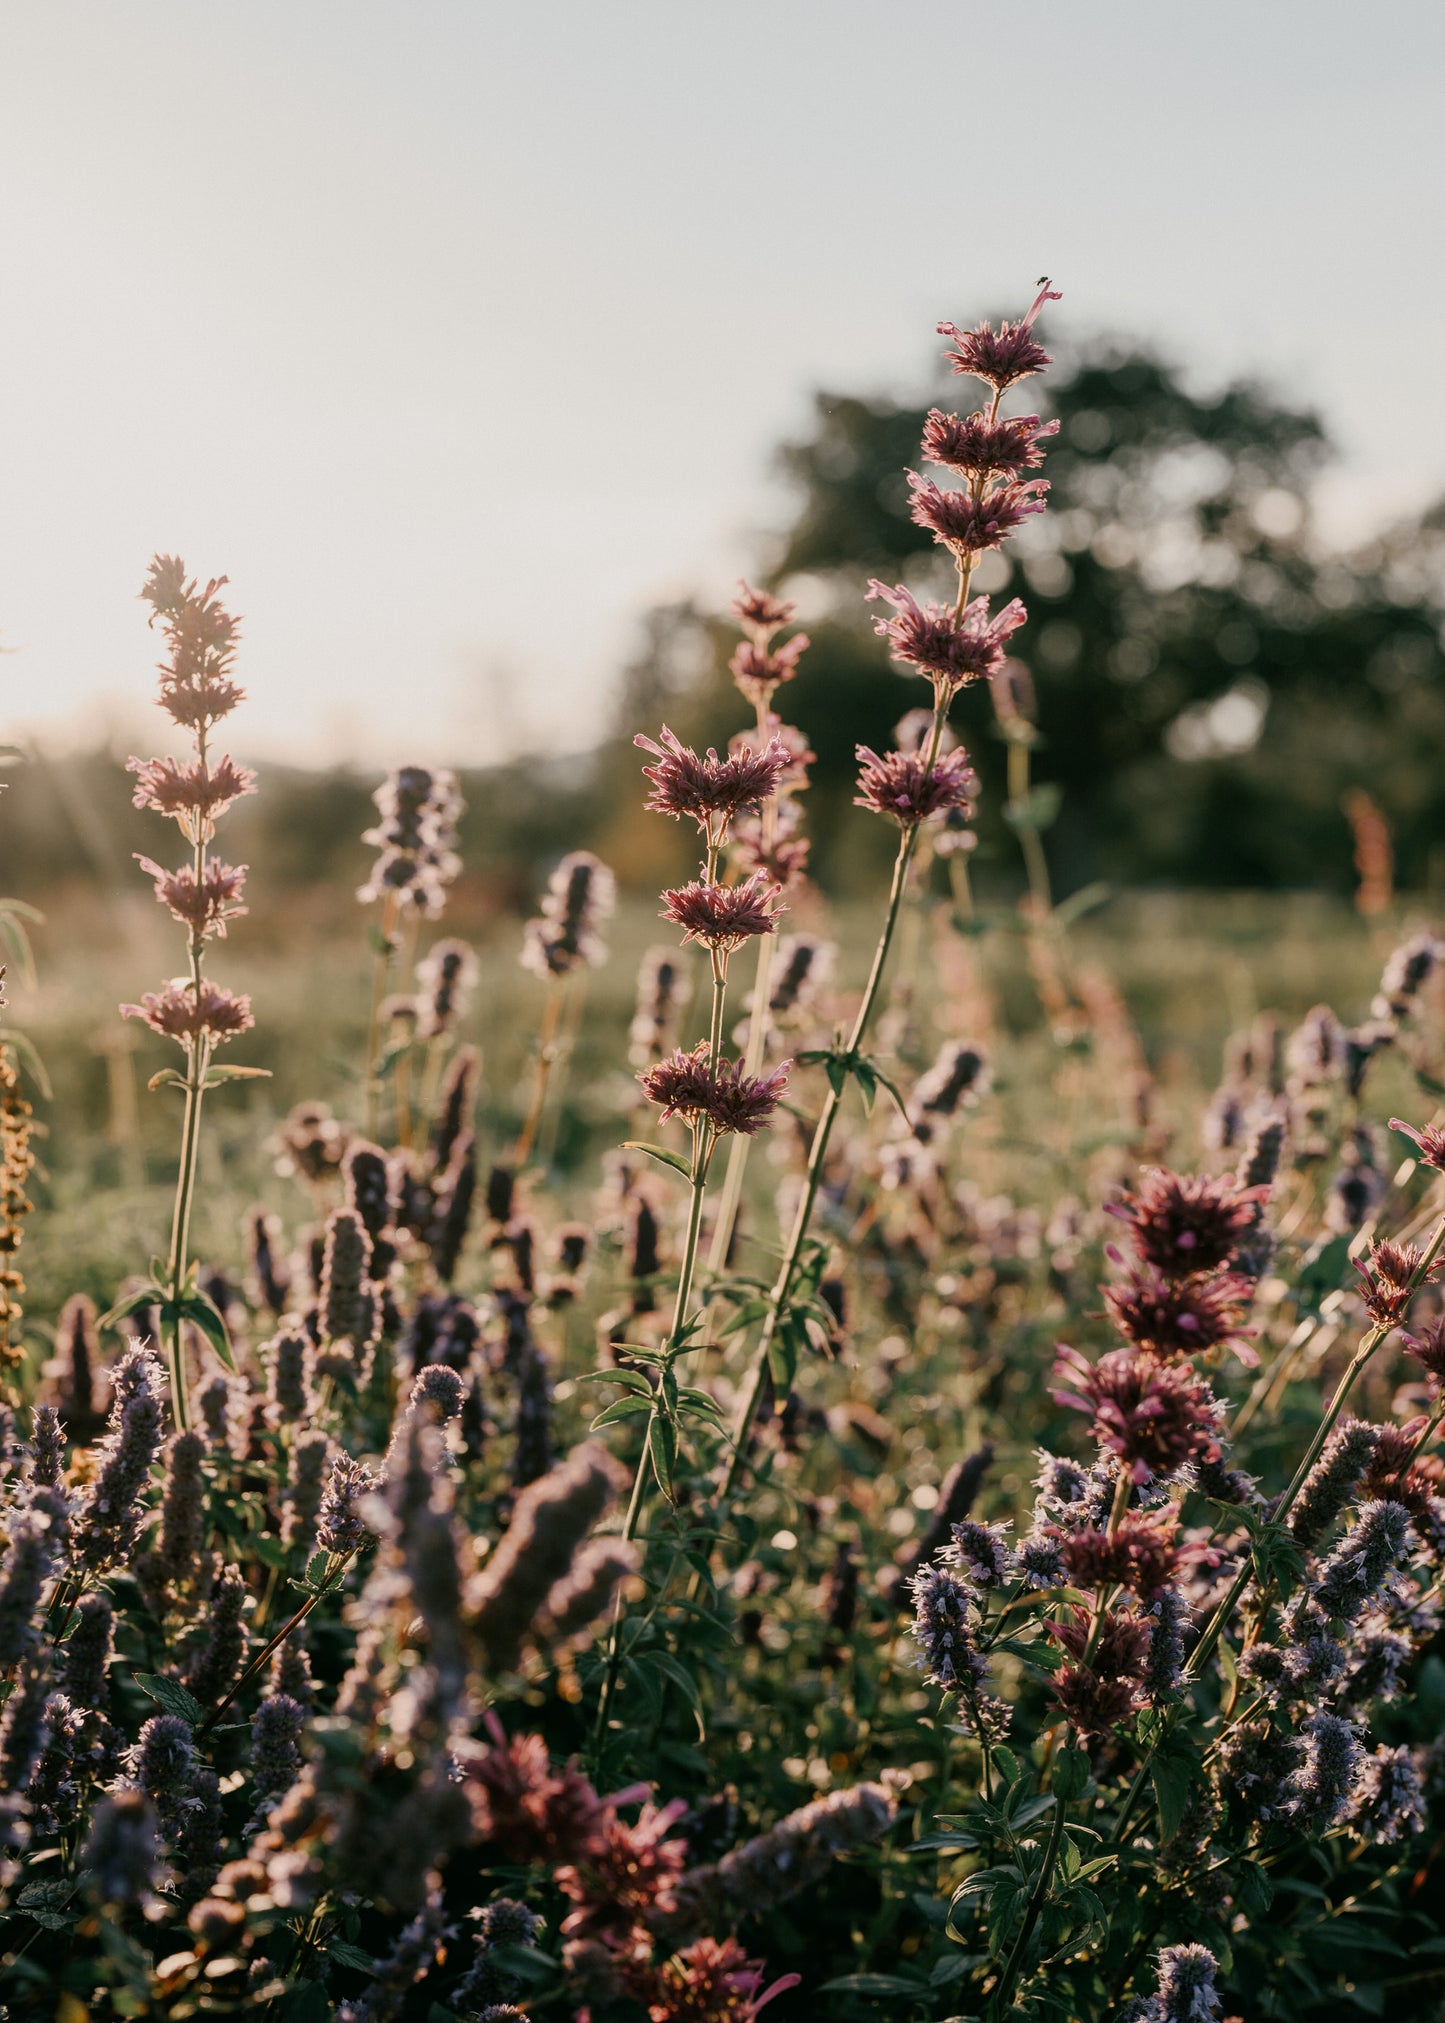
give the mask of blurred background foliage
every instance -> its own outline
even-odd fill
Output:
[[[1171,364],[1139,347],[1103,341],[1067,356],[1042,386],[1063,428],[1048,460],[1053,509],[1012,544],[1015,562],[989,557],[981,588],[1026,598],[1031,621],[1018,640],[1039,701],[1035,779],[1060,791],[1047,845],[1061,895],[1095,880],[1221,888],[1352,889],[1360,818],[1379,846],[1388,831],[1400,885],[1432,894],[1445,885],[1445,505],[1338,550],[1320,542],[1311,519],[1311,489],[1332,451],[1321,422],[1248,383],[1197,393]],[[825,891],[843,897],[891,845],[878,824],[850,816],[855,743],[883,746],[925,688],[889,665],[862,594],[869,574],[934,591],[937,550],[909,518],[903,468],[914,463],[928,398],[953,407],[965,389],[942,382],[917,402],[820,392],[810,433],[778,453],[796,503],[757,573],[796,599],[814,644],[781,702],[817,750],[809,812],[816,874]],[[562,761],[528,758],[464,778],[470,910],[483,916],[525,909],[552,859],[580,843],[600,849],[627,886],[655,887],[660,872],[685,866],[689,843],[644,816],[634,732],[668,721],[691,743],[720,742],[750,719],[725,670],[736,635],[726,617],[688,601],[646,613],[637,655],[620,677],[613,735],[595,753]],[[110,893],[131,882],[129,852],[155,847],[154,823],[132,810],[118,752],[41,757],[14,771],[4,814],[8,889],[43,897],[72,884]],[[363,876],[371,778],[263,767],[263,793],[237,810],[229,840],[252,868],[252,891],[351,883]],[[954,719],[984,779],[977,872],[979,888],[1007,898],[1017,885],[1017,852],[1001,821],[1003,751],[986,694],[965,693]]]

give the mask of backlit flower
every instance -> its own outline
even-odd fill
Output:
[[[676,818],[691,816],[705,832],[719,816],[724,826],[733,816],[758,807],[773,794],[790,763],[789,753],[775,736],[760,752],[743,743],[722,759],[711,747],[703,758],[684,744],[664,725],[658,742],[639,734],[633,739],[636,745],[655,754],[658,762],[642,770],[653,786],[646,808]]]
[[[1050,1392],[1057,1402],[1091,1413],[1095,1437],[1125,1462],[1136,1484],[1171,1474],[1189,1462],[1217,1460],[1223,1451],[1218,1437],[1222,1408],[1207,1383],[1195,1377],[1187,1364],[1166,1362],[1131,1350],[1111,1351],[1093,1365],[1075,1349],[1061,1347],[1054,1371],[1058,1387]]]
[[[729,662],[729,670],[739,691],[755,704],[767,704],[777,686],[796,677],[798,660],[810,644],[809,635],[799,632],[777,647],[763,646],[753,639],[744,640],[735,650]]]
[[[247,867],[230,865],[216,859],[207,859],[199,885],[193,865],[185,864],[173,870],[165,868],[136,852],[136,860],[154,881],[155,897],[179,921],[203,937],[225,936],[228,921],[247,912],[241,901]]]
[[[166,983],[159,993],[144,993],[140,1004],[127,1004],[119,1007],[124,1017],[141,1019],[155,1031],[186,1044],[202,1039],[214,1044],[224,1043],[254,1025],[249,995],[236,994],[205,978],[196,989],[188,978],[175,978]]]
[[[890,818],[909,828],[955,810],[970,816],[978,789],[978,779],[963,748],[939,755],[930,769],[923,753],[894,751],[881,756],[864,745],[856,747],[860,768],[855,804]]]
[[[1032,516],[1044,512],[1047,480],[1033,479],[1005,484],[980,497],[967,490],[946,491],[911,471],[906,474],[913,497],[910,517],[958,555],[977,555],[999,546]]]
[[[678,1051],[637,1077],[649,1098],[660,1107],[663,1121],[675,1114],[690,1122],[705,1120],[719,1133],[753,1134],[771,1121],[786,1086],[788,1061],[763,1077],[748,1076],[741,1059],[731,1063],[722,1058],[712,1067],[706,1042],[689,1052]]]
[[[696,941],[711,949],[734,950],[747,939],[776,932],[779,909],[774,905],[780,890],[761,873],[755,873],[743,883],[729,888],[709,881],[694,881],[683,887],[665,890],[662,917],[684,929],[684,941]]]
[[[1247,1367],[1257,1364],[1258,1356],[1241,1328],[1249,1282],[1232,1275],[1172,1280],[1150,1267],[1142,1267],[1103,1287],[1106,1308],[1118,1329],[1131,1343],[1167,1357],[1196,1355],[1218,1346],[1229,1346]]]
[[[951,351],[945,354],[955,372],[976,377],[1000,391],[1044,369],[1053,361],[1032,336],[1032,328],[1046,302],[1061,300],[1061,294],[1051,290],[1045,280],[1025,317],[1018,323],[1002,320],[996,332],[986,321],[967,331],[950,322],[940,322],[937,333],[953,340]]]
[[[889,641],[893,657],[952,690],[977,680],[993,678],[1003,664],[1008,641],[1027,619],[1021,600],[1012,599],[990,620],[988,597],[974,597],[960,616],[953,604],[919,603],[903,584],[890,588],[877,579],[870,579],[867,596],[890,603],[896,616],[874,618],[875,632]]]
[[[1042,422],[1037,415],[990,419],[978,412],[964,418],[933,408],[925,419],[923,434],[923,453],[928,461],[975,480],[1012,479],[1043,464],[1043,440],[1058,433],[1059,421]]]
[[[1135,1190],[1109,1211],[1129,1226],[1133,1242],[1143,1261],[1171,1279],[1216,1270],[1228,1263],[1253,1227],[1258,1208],[1267,1197],[1266,1188],[1241,1189],[1230,1176],[1181,1175],[1159,1167],[1147,1169]]]

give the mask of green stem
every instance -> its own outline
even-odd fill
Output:
[[[1027,1950],[1045,1903],[1062,1839],[1067,1809],[1063,1800],[1055,1795],[1054,1811],[1043,1862],[1021,1927],[1007,1957],[990,2005],[990,2018],[999,2023],[1008,2015],[1014,1993],[1022,1974]]]
[[[320,1588],[313,1592],[293,1615],[272,1637],[247,1666],[233,1687],[197,1727],[195,1733],[198,1741],[208,1734],[252,1678],[256,1675],[287,1636],[304,1621],[321,1600],[335,1588],[360,1546],[345,1553],[327,1575]]]

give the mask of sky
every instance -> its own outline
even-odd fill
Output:
[[[245,626],[238,750],[299,763],[486,763],[524,750],[578,749],[597,734],[649,603],[690,593],[720,599],[787,513],[771,451],[806,426],[813,389],[908,391],[930,370],[936,321],[1026,304],[1038,274],[1055,276],[1054,336],[1114,330],[1154,340],[1205,384],[1243,371],[1322,411],[1344,454],[1321,499],[1325,523],[1343,539],[1445,491],[1445,269],[1440,260],[1445,13],[1436,0],[1210,0],[1040,0],[1022,9],[938,0],[251,0],[225,7],[166,0],[5,0],[0,38],[0,734],[58,742],[147,735],[154,649],[135,596],[152,550],[178,552],[200,574],[228,573]]]

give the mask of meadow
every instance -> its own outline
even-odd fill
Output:
[[[12,955],[0,1105],[6,1545],[0,1565],[0,1988],[11,2016],[691,2023],[811,2017],[1162,2022],[1443,2013],[1441,1585],[1445,952],[1429,907],[1401,898],[1071,889],[1032,776],[1032,692],[1011,644],[1025,611],[973,595],[975,569],[1047,503],[1038,477],[1053,428],[1002,400],[1049,362],[1034,333],[1048,290],[1020,322],[946,332],[955,370],[992,390],[980,413],[927,416],[923,455],[955,485],[913,478],[914,512],[954,576],[943,604],[872,582],[879,631],[923,698],[885,752],[859,746],[856,823],[881,824],[895,851],[891,881],[825,901],[806,873],[808,748],[785,711],[806,639],[771,592],[739,587],[733,676],[757,721],[719,754],[639,723],[635,791],[666,844],[695,843],[696,875],[624,896],[590,850],[564,855],[523,920],[458,853],[456,778],[402,762],[378,785],[363,886],[270,890],[221,857],[230,805],[267,788],[216,748],[245,668],[229,587],[157,556],[145,581],[166,711],[186,754],[133,763],[157,853],[115,897],[59,892]],[[998,739],[1024,890],[970,875],[979,784],[963,747]]]

